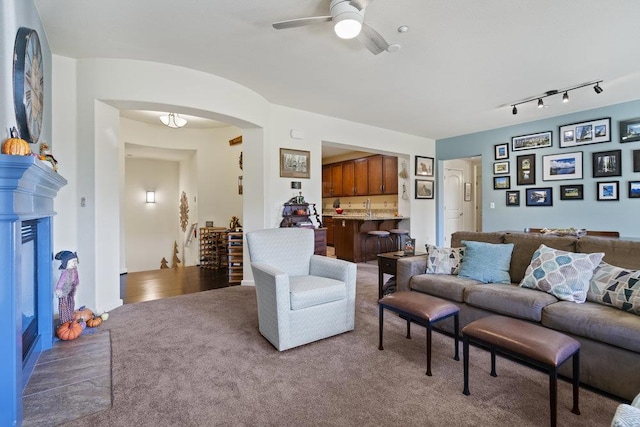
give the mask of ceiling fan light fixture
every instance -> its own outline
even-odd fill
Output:
[[[160,119],[163,124],[171,128],[175,128],[175,129],[183,127],[187,124],[187,120],[181,117],[176,113],[169,113],[166,115],[160,115]]]
[[[352,6],[348,0],[334,0],[331,2],[330,9],[334,26],[334,30],[337,36],[343,39],[349,39],[354,38],[360,34],[362,28],[363,18],[363,12]]]

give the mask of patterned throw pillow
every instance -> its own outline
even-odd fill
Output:
[[[590,287],[586,297],[588,301],[596,302],[601,304],[613,306],[625,311],[640,315],[640,271],[626,269],[611,265],[603,261],[595,270],[590,283]]]
[[[442,248],[427,244],[426,246],[427,254],[427,264],[426,273],[430,274],[434,274],[457,275],[459,270],[460,263],[464,254],[464,248]]]
[[[523,287],[541,290],[550,294],[561,300],[571,301],[579,303],[585,302],[589,285],[595,269],[603,258],[604,253],[575,253],[554,249],[542,244],[534,253],[530,264],[525,271],[525,275],[519,286]]]
[[[462,277],[470,278],[485,283],[497,283],[510,284],[511,280],[509,271],[512,252],[514,247],[514,243],[504,244],[496,244],[483,242],[462,240],[461,242],[464,246],[464,257],[462,261],[458,275]]]

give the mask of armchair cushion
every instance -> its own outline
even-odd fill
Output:
[[[289,276],[290,298],[290,304],[291,310],[298,310],[347,298],[346,286],[344,282],[338,280],[322,277],[305,275],[303,276]]]

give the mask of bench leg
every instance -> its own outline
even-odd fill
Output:
[[[573,404],[572,413],[577,414],[575,415],[580,415],[579,404],[579,382],[580,360],[580,350],[577,350],[573,357]]]
[[[496,353],[494,348],[493,347],[490,349],[491,355],[491,371],[490,375],[493,377],[497,377],[496,368]]]
[[[468,373],[469,375],[469,341],[467,337],[463,337],[463,370],[464,382],[463,395],[470,395],[468,384],[469,380]]]
[[[550,423],[551,427],[555,427],[557,424],[557,368],[552,368],[549,372],[550,404]]]
[[[383,350],[383,306],[379,304],[379,350]]]
[[[458,351],[459,345],[459,339],[458,335],[459,329],[459,314],[456,313],[454,316],[454,343],[455,347],[454,356],[454,360],[459,361],[459,355]]]
[[[411,327],[411,323],[409,319],[407,319],[407,332],[406,337],[407,339],[411,339],[411,330],[410,332]]]
[[[430,322],[427,326],[426,337],[426,341],[427,363],[427,368],[426,375],[428,376],[432,376],[431,369],[431,350],[432,344],[431,340],[432,336],[432,331],[431,324]]]

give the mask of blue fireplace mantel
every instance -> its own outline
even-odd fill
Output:
[[[52,347],[54,333],[53,328],[53,254],[52,233],[53,201],[61,187],[67,184],[66,180],[55,172],[44,162],[33,156],[17,156],[0,154],[0,326],[0,410],[0,426],[22,425],[22,397],[23,389],[41,352]],[[38,333],[35,343],[23,361],[22,336],[22,295],[20,290],[22,249],[21,233],[22,221],[37,220],[37,264],[36,285],[38,289],[37,299]]]

